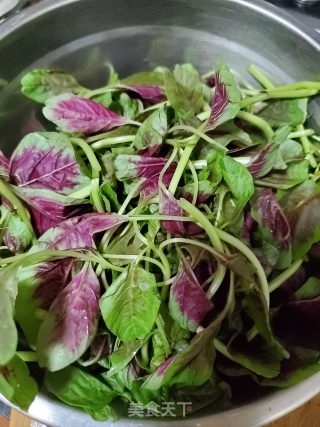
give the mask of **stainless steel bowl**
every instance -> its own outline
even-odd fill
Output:
[[[37,119],[38,107],[21,96],[19,90],[20,76],[28,69],[41,66],[58,66],[73,72],[82,83],[89,85],[102,84],[107,76],[103,62],[112,62],[121,75],[160,65],[172,65],[178,62],[191,62],[201,70],[206,70],[214,64],[217,57],[222,57],[234,68],[244,73],[248,64],[254,62],[282,82],[300,79],[320,79],[320,35],[269,4],[259,0],[47,0],[23,12],[0,26],[0,83],[3,87],[0,93],[0,148],[9,153]],[[189,427],[230,426],[245,427],[261,425],[284,414],[320,392],[320,374],[296,386],[273,394],[240,407],[214,414],[208,409],[192,418],[179,421],[134,421],[129,419],[116,422],[97,423],[84,414],[55,401],[44,394],[39,395],[29,409],[29,415],[51,426],[85,427],[102,426],[184,426]],[[315,103],[313,107],[314,114],[319,114],[320,106]]]

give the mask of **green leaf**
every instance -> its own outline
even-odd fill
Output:
[[[164,79],[165,91],[169,102],[174,109],[178,119],[187,119],[199,113],[203,106],[205,101],[204,89],[204,85],[200,78],[199,73],[189,64],[183,64],[181,65],[176,65],[173,73],[167,71],[164,75]]]
[[[251,350],[249,344],[247,349],[243,349],[239,350],[233,345],[229,345],[228,348],[221,342],[214,338],[215,349],[234,362],[239,364],[250,371],[258,375],[260,375],[266,378],[271,378],[275,377],[279,374],[280,370],[280,363],[277,357],[275,357],[272,351],[264,350],[260,349],[258,354]]]
[[[316,277],[311,277],[294,293],[293,298],[296,300],[312,299],[320,296],[320,279]]]
[[[72,406],[78,407],[91,415],[96,419],[103,420],[108,419],[111,414],[112,418],[114,415],[110,407],[106,406],[111,402],[115,396],[115,392],[109,387],[95,377],[74,366],[70,366],[57,372],[46,372],[44,382],[46,389],[62,401]]]
[[[200,354],[196,357],[182,370],[170,380],[170,385],[177,384],[181,385],[196,386],[200,386],[207,382],[212,377],[213,373],[213,367],[215,355],[215,350],[212,342],[208,342]]]
[[[156,147],[162,144],[163,138],[165,136],[168,127],[166,110],[160,108],[151,114],[143,123],[139,128],[135,137],[134,141],[134,145],[137,150],[143,150],[149,148]]]
[[[119,210],[121,205],[120,204],[118,200],[118,197],[116,192],[113,188],[110,183],[106,182],[104,182],[100,187],[101,194],[110,202],[111,209],[113,212]]]
[[[133,340],[122,344],[119,349],[112,353],[109,358],[112,366],[111,369],[115,369],[120,370],[126,367],[135,356],[136,354],[142,346],[144,342],[143,340]]]
[[[160,303],[160,299],[158,291],[156,287],[155,275],[147,271],[135,264],[131,264],[112,284],[100,300],[100,307],[102,315],[107,327],[123,342],[127,342],[136,339],[141,339],[145,338],[152,328],[155,322],[159,309]]]
[[[253,142],[251,136],[246,132],[242,129],[237,126],[232,120],[228,122],[221,125],[216,129],[218,135],[214,135],[214,140],[222,145],[227,146],[231,142],[239,143],[240,142],[242,146],[248,147],[252,146]]]
[[[45,101],[51,97],[67,92],[77,94],[85,93],[86,89],[79,84],[73,76],[64,72],[65,71],[50,69],[35,69],[25,75],[21,81],[22,89],[22,93],[29,98],[40,103],[45,103]]]
[[[275,189],[286,190],[290,189],[295,186],[304,182],[309,179],[309,161],[305,160],[289,163],[287,169],[283,171],[275,171],[271,173],[267,176],[262,179],[256,180],[257,185],[258,184],[266,187],[270,187]]]
[[[17,284],[17,279],[16,275],[18,267],[14,264],[9,267],[3,269],[0,275],[0,344],[1,342],[0,351],[0,366],[5,365],[13,358],[18,344],[18,335],[16,326],[13,318],[15,301],[18,289]]]
[[[6,229],[4,235],[4,240],[8,249],[12,252],[17,253],[21,253],[25,251],[31,244],[34,236],[29,227],[22,221],[18,215],[9,211],[4,205],[0,207],[2,211],[5,210],[8,212],[8,221]]]
[[[165,360],[167,356],[165,349],[163,345],[162,336],[158,329],[156,330],[152,336],[152,348],[153,354],[150,362],[150,366],[152,370],[154,370],[160,366]]]
[[[307,115],[307,108],[308,98],[298,98],[300,99],[276,100],[278,101],[269,102],[265,108],[258,113],[258,116],[267,121],[271,127],[276,128],[284,125],[288,125],[292,127],[295,127],[305,122]]]
[[[36,396],[38,389],[36,381],[30,376],[28,367],[25,362],[21,360],[18,356],[14,356],[5,367],[0,367],[0,392],[13,404],[26,411]]]
[[[269,311],[264,297],[260,290],[255,286],[251,291],[246,294],[247,312],[253,321],[260,335],[264,338],[266,342],[272,349],[275,355],[281,360],[289,354],[275,338],[271,329],[269,314]]]
[[[270,379],[263,379],[258,381],[260,385],[265,386],[283,388],[291,387],[312,376],[320,371],[320,361],[297,369],[294,371],[284,376],[278,378]]]
[[[254,192],[254,186],[252,177],[250,173],[245,166],[228,156],[223,157],[223,170],[222,172],[224,181],[225,181],[235,198],[236,198],[240,208],[242,209],[250,199]]]
[[[16,319],[24,333],[30,346],[34,349],[37,340],[37,336],[42,320],[37,317],[36,315],[39,305],[34,296],[34,294],[37,289],[40,281],[36,275],[38,265],[31,265],[20,269],[18,278],[19,286],[19,293],[16,302],[16,314],[15,312]]]
[[[165,385],[169,383],[172,378],[181,371],[198,356],[217,333],[221,325],[221,323],[226,316],[230,308],[233,298],[233,289],[230,289],[226,304],[224,308],[215,319],[211,322],[209,326],[193,338],[188,346],[179,353],[169,358],[154,372],[146,379],[142,386],[142,389],[152,391],[158,390]]]
[[[302,145],[298,142],[294,140],[288,139],[287,139],[281,143],[279,149],[280,154],[283,160],[283,161],[287,162],[301,159],[302,160],[304,158],[304,154]]]
[[[132,255],[138,255],[141,250],[142,243],[138,236],[137,236],[135,231],[132,226],[124,235],[120,236],[114,238],[108,246],[104,253],[107,254]],[[118,259],[112,259],[112,263],[115,265],[121,266],[129,264],[132,260]]]
[[[237,202],[230,192],[226,186],[220,185],[216,191],[215,196],[214,210],[215,214],[215,226],[222,228],[226,228],[230,224],[238,219],[239,215],[239,210]],[[241,212],[241,206],[240,209]]]
[[[145,72],[140,72],[129,76],[121,80],[121,83],[127,85],[132,85],[153,86],[162,86],[164,83],[164,78],[163,73],[158,72],[154,71],[143,71]]]

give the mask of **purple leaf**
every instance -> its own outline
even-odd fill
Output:
[[[48,310],[57,296],[70,280],[70,275],[71,269],[74,263],[74,259],[69,259],[45,262],[39,264],[26,266],[19,270],[19,291],[16,302],[15,309],[15,316],[27,339],[30,346],[35,348],[38,332],[41,325],[42,321],[36,314],[39,308]]]
[[[174,356],[171,356],[167,359],[157,368],[157,372],[159,375],[163,375],[164,373],[171,364],[176,358],[176,355],[172,355]]]
[[[50,229],[39,238],[37,244],[33,246],[32,251],[36,251],[46,249],[57,250],[88,248],[94,247],[94,243],[93,236],[97,233],[104,231],[117,226],[127,221],[127,217],[118,214],[96,213],[89,213],[81,216],[74,217],[59,223],[57,226]]]
[[[207,125],[207,130],[211,130],[214,129],[223,123],[234,118],[240,109],[241,94],[228,67],[224,63],[220,62],[218,66],[218,70],[216,73],[214,78],[215,82],[215,91],[211,103],[211,113]]]
[[[151,178],[159,175],[162,170],[167,162],[167,158],[155,157],[150,157],[138,155],[133,155],[121,154],[116,157],[115,161],[116,175],[117,179],[121,181],[130,180],[143,177],[147,178]],[[176,163],[172,163],[168,169],[166,173],[173,173],[176,167]]]
[[[140,191],[140,199],[142,200],[144,199],[153,197],[159,194],[159,175],[155,176],[147,179],[141,186]],[[170,172],[167,172],[163,175],[162,182],[165,188],[168,188],[170,184],[174,171]]]
[[[40,366],[47,367],[49,371],[57,371],[69,365],[81,357],[90,345],[96,333],[98,325],[99,313],[100,284],[92,268],[88,263],[82,269],[62,291],[53,302],[40,328],[37,343],[37,350]]]
[[[163,142],[164,136],[166,135],[168,128],[168,123],[167,112],[162,108],[155,110],[152,114],[151,113],[148,117],[142,124],[139,128],[135,136],[134,143],[134,147],[141,153],[145,156],[154,156],[154,154],[158,152]]]
[[[150,103],[151,104],[157,104],[166,100],[166,97],[163,90],[160,87],[156,86],[134,85],[136,84],[132,85],[121,85],[121,87],[123,87],[137,94],[144,100]]]
[[[253,234],[256,230],[257,226],[257,222],[255,221],[250,213],[251,212],[245,212],[244,219],[244,221],[241,234],[243,239],[245,239],[249,244]]]
[[[0,178],[6,180],[4,181],[8,181],[9,177],[9,161],[0,149]]]
[[[290,227],[287,219],[282,209],[276,199],[273,190],[266,188],[264,188],[257,191],[252,203],[252,209],[251,213],[253,217],[258,223],[264,239],[270,244],[274,245],[280,251],[278,263],[278,268],[286,268],[291,264],[292,256],[291,258],[292,242]]]
[[[170,289],[169,309],[172,317],[182,328],[195,332],[198,326],[200,326],[206,315],[213,306],[202,289],[193,271],[188,263],[185,260]]]
[[[270,303],[271,307],[277,307],[284,303],[288,301],[291,296],[306,282],[307,276],[305,268],[302,265],[297,271],[278,288],[270,294]]]
[[[203,259],[198,262],[193,268],[193,272],[196,278],[200,285],[201,285],[214,274],[215,270],[216,270],[215,265],[213,261],[209,259]]]
[[[33,298],[38,302],[40,307],[45,310],[49,310],[52,303],[66,285],[74,262],[73,258],[64,260],[51,261],[40,264],[37,268],[35,276],[38,282],[38,286],[33,295]]]
[[[65,132],[75,132],[85,134],[91,134],[110,130],[116,127],[128,124],[128,121],[123,117],[115,113],[111,110],[93,101],[70,94],[64,94],[49,99],[46,103],[46,105],[43,110],[43,113],[46,118],[54,123]]]
[[[281,306],[274,317],[273,322],[275,333],[287,344],[320,350],[320,336],[315,329],[316,325],[319,325],[320,319],[320,297],[310,300],[305,300],[290,302]]]
[[[252,159],[248,165],[248,169],[254,178],[261,178],[268,174],[273,168],[275,164],[278,154],[279,146],[273,143],[269,143],[262,148],[257,153]]]
[[[90,179],[84,175],[81,171],[75,155],[74,149],[66,136],[60,133],[50,132],[44,132],[42,133],[32,133],[26,136],[20,143],[12,155],[10,163],[10,174],[14,182],[20,186],[41,189],[48,189],[66,195],[90,183]]]
[[[281,204],[288,217],[291,229],[293,240],[294,259],[303,258],[310,249],[314,243],[320,242],[320,184],[311,181],[307,181],[297,187],[296,187],[281,200]]]
[[[19,197],[25,201],[29,208],[32,217],[34,228],[39,236],[49,229],[60,223],[60,222],[86,211],[87,211],[88,205],[84,204],[85,202],[79,199],[75,199],[61,195],[49,190],[28,188],[26,187],[15,187],[15,191],[19,196]]]
[[[163,230],[170,233],[174,235],[190,236],[199,234],[203,232],[202,228],[197,225],[198,224],[188,222],[168,220],[164,220],[166,221],[161,221],[161,226]],[[160,204],[159,206],[160,214],[170,216],[184,216],[183,210],[181,208],[178,202],[170,192],[166,188],[162,187],[159,193],[160,197]]]

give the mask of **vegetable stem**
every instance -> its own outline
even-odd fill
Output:
[[[258,128],[262,131],[266,138],[268,142],[272,140],[274,133],[271,127],[270,126],[266,121],[259,117],[255,115],[248,112],[243,111],[239,111],[237,114],[237,118],[238,118],[247,122]]]
[[[192,152],[194,148],[195,144],[188,146],[183,150],[183,153],[179,161],[177,166],[170,183],[168,190],[171,194],[174,194],[179,184],[179,182],[184,171],[186,166],[187,166],[189,160]]]
[[[224,254],[224,249],[216,229],[210,222],[206,216],[197,208],[185,199],[180,199],[180,206],[199,223],[206,232],[214,248]],[[219,262],[214,279],[207,293],[208,298],[210,299],[218,289],[222,282],[225,276],[226,272],[226,267]]]
[[[19,358],[26,362],[37,362],[38,360],[37,353],[33,351],[17,351],[16,354]]]
[[[118,137],[101,139],[91,144],[91,148],[94,150],[98,150],[102,148],[106,148],[111,147],[115,145],[133,142],[135,138],[135,136],[120,136]]]
[[[92,178],[99,178],[99,174],[101,170],[101,167],[92,149],[84,139],[73,137],[69,140],[72,140],[70,141],[79,147],[80,147],[87,157],[92,169]]]
[[[310,141],[306,135],[302,135],[300,138],[301,143],[304,151],[306,155],[306,159],[308,160],[310,165],[312,168],[316,168],[317,167],[317,163],[313,155],[312,150],[312,145]],[[301,132],[305,130],[303,125],[298,125],[297,127],[297,131],[301,131]]]
[[[277,289],[279,287],[287,280],[299,269],[302,264],[303,260],[297,260],[287,269],[285,270],[269,283],[269,291],[270,293]]]
[[[271,82],[266,76],[263,71],[262,71],[258,68],[252,64],[248,66],[248,71],[264,88],[269,89],[275,88],[274,87],[274,86]]]

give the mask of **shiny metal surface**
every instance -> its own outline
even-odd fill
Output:
[[[234,68],[244,74],[248,64],[252,62],[264,69],[282,83],[298,79],[320,79],[320,35],[279,9],[260,0],[46,0],[39,4],[23,11],[0,26],[0,83],[3,87],[0,93],[0,148],[7,152],[11,151],[24,133],[41,126],[39,119],[39,107],[21,96],[19,92],[19,77],[28,69],[40,66],[58,66],[73,72],[82,83],[91,86],[102,84],[106,79],[106,70],[102,63],[110,60],[122,76],[158,65],[172,65],[178,62],[193,62],[201,71],[213,66],[217,57],[222,57]],[[193,418],[179,421],[145,421],[121,420],[117,422],[98,423],[81,413],[40,394],[30,408],[29,415],[53,426],[83,427],[104,426],[150,426],[245,427],[261,425],[291,410],[320,391],[320,375],[316,375],[298,386],[268,396],[255,402],[217,414],[210,414],[210,408]],[[312,113],[320,116],[320,103],[314,103]]]

